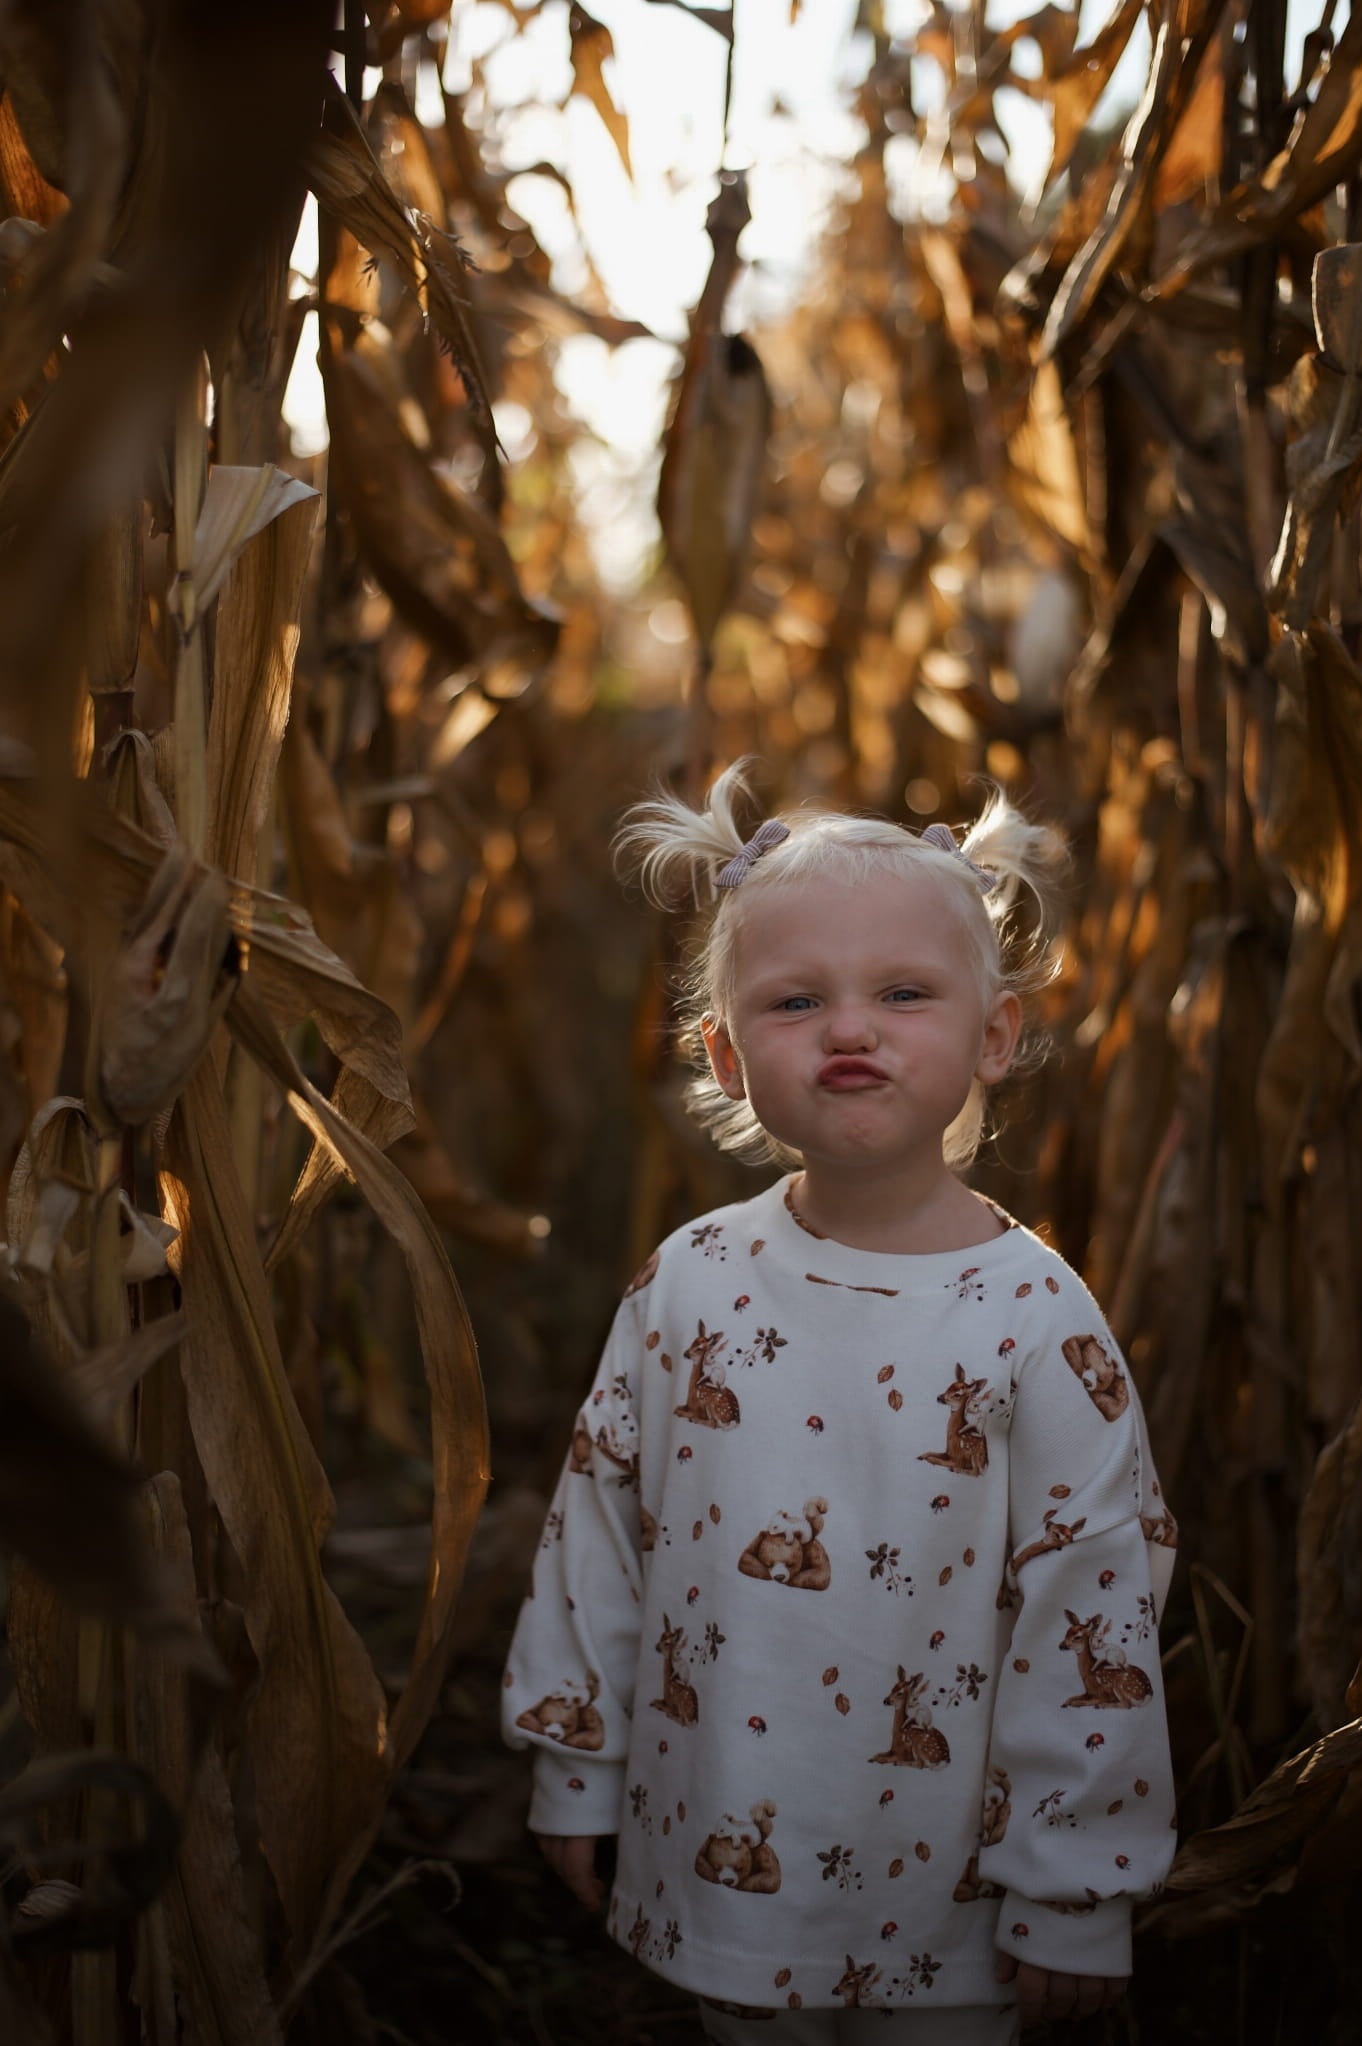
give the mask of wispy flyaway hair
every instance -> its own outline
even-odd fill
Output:
[[[721,1147],[753,1162],[796,1166],[803,1161],[761,1127],[747,1100],[730,1101],[709,1070],[699,1026],[706,1015],[727,1022],[733,1007],[737,936],[744,917],[765,891],[828,876],[854,883],[882,873],[931,874],[954,893],[964,939],[986,1003],[1006,988],[1024,997],[1052,978],[1050,943],[1068,856],[1056,831],[1031,822],[995,787],[959,845],[960,856],[884,819],[809,808],[778,814],[790,835],[751,861],[738,887],[715,887],[715,877],[748,843],[736,811],[754,809],[743,760],[718,775],[701,810],[664,791],[630,808],[615,841],[617,862],[636,871],[647,898],[664,908],[697,907],[703,924],[685,979],[678,1042],[698,1071],[687,1090],[687,1107]],[[984,1130],[984,1088],[978,1081],[944,1140],[945,1162],[958,1169],[974,1158]],[[972,866],[994,876],[987,893]]]

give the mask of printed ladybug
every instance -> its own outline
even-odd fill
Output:
[[[949,1507],[950,1503],[949,1495],[942,1495],[935,1496],[931,1502],[931,1510],[935,1513],[939,1513]]]
[[[936,1630],[930,1638],[929,1647],[933,1650],[938,1650],[944,1641],[945,1635],[943,1630]]]
[[[1129,1868],[1129,1857],[1123,1854],[1118,1854],[1115,1858],[1116,1865],[1123,1870]]]
[[[892,1921],[888,1921],[881,1927],[880,1936],[883,1940],[887,1940],[891,1938],[897,1933],[898,1929],[896,1922]]]
[[[881,1809],[885,1808],[894,1800],[894,1792],[892,1788],[888,1788],[881,1793],[878,1801]]]
[[[1088,1751],[1092,1752],[1104,1745],[1104,1736],[1099,1732],[1094,1732],[1087,1737],[1085,1744]]]
[[[700,1594],[698,1586],[693,1586],[688,1589],[686,1596],[687,1605],[693,1605],[697,1600]]]
[[[693,1458],[693,1451],[689,1445],[684,1445],[677,1450],[677,1462],[683,1464],[688,1463]]]
[[[597,1388],[592,1395],[592,1405],[598,1405],[604,1400],[605,1394],[604,1388]]]
[[[733,1306],[735,1312],[740,1312],[747,1308],[750,1304],[750,1296],[741,1293],[734,1301]]]
[[[765,1720],[760,1716],[755,1714],[749,1717],[747,1724],[750,1730],[758,1737],[765,1735],[767,1728]]]
[[[577,1793],[584,1791],[585,1787],[584,1781],[580,1778],[575,1776],[567,1780],[567,1786],[568,1790]]]
[[[824,1423],[820,1416],[810,1415],[806,1422],[806,1426],[813,1435],[820,1435],[824,1430]]]
[[[1011,1936],[1018,1938],[1029,1937],[1029,1927],[1024,1923],[1018,1922],[1011,1927]]]
[[[1115,1582],[1115,1574],[1113,1570],[1107,1569],[1100,1573],[1098,1582],[1101,1589],[1106,1590],[1110,1589]]]
[[[1006,1338],[999,1346],[998,1354],[1000,1358],[1007,1358],[1011,1356],[1017,1347],[1014,1339]]]

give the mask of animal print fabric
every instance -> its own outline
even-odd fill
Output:
[[[1130,1902],[1161,1887],[1176,1841],[1157,1631],[1177,1534],[1154,1472],[1137,1394],[1096,1304],[1068,1265],[1019,1225],[965,1251],[908,1257],[858,1251],[802,1228],[781,1181],[752,1200],[716,1210],[668,1237],[629,1286],[578,1420],[546,1522],[504,1675],[503,1730],[510,1745],[535,1750],[530,1826],[542,1833],[620,1836],[607,1926],[648,1968],[697,1993],[759,2010],[920,2012],[1009,2001],[993,1977],[994,1943],[1045,1968],[1112,1977],[1128,1972]]]
[[[705,2037],[719,2046],[1019,2046],[1020,2028],[1016,2006],[955,2006],[939,2010],[904,2011],[887,2014],[882,2010],[819,2011],[776,2011],[762,2018],[744,2018],[702,2005],[700,2015]]]

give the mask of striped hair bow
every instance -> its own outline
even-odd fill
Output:
[[[718,873],[715,878],[715,886],[721,888],[736,887],[742,882],[760,857],[790,836],[789,827],[775,819],[762,823],[754,835]]]
[[[950,853],[968,867],[978,882],[983,893],[989,893],[997,886],[998,878],[994,872],[981,867],[965,855],[957,843],[953,831],[943,823],[938,822],[930,825],[920,834],[920,842]]]

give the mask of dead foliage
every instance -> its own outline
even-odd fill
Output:
[[[556,397],[554,351],[569,334],[615,349],[649,335],[610,306],[585,252],[575,293],[512,205],[501,115],[480,58],[465,92],[435,77],[455,13],[422,0],[345,9],[330,83],[331,8],[87,3],[10,8],[0,35],[0,1164],[8,1186],[0,1537],[14,1554],[6,1632],[22,1730],[4,1721],[0,1833],[22,1872],[2,1894],[0,2030],[85,2045],[369,2036],[354,1977],[417,2037],[421,1984],[365,1955],[378,1912],[407,1913],[430,1853],[469,1877],[459,1916],[436,1918],[428,1965],[485,2038],[562,2038],[657,2036],[683,2016],[586,1948],[597,1997],[498,1922],[525,1907],[520,1776],[495,1752],[495,1672],[565,1425],[618,1285],[667,1227],[750,1184],[684,1121],[666,1008],[676,940],[617,897],[606,851],[617,812],[659,769],[698,782],[720,760],[756,752],[772,798],[871,806],[915,826],[968,815],[988,774],[1070,834],[1078,872],[1045,1023],[1055,1055],[1011,1093],[977,1179],[1082,1266],[1131,1356],[1183,1542],[1165,1646],[1186,1842],[1145,1927],[1178,1990],[1142,1989],[1154,2031],[1194,2040],[1352,2038],[1362,2007],[1345,1921],[1359,1888],[1362,1465],[1361,1034],[1362,36],[1328,9],[1288,79],[1283,12],[1227,0],[1121,0],[1088,45],[1060,6],[991,32],[980,9],[933,8],[909,44],[862,9],[871,52],[848,188],[799,304],[775,322],[736,330],[746,183],[726,172],[707,217],[714,258],[677,366],[657,485],[664,565],[624,598],[600,586],[572,466],[589,441]],[[565,72],[632,179],[639,136],[614,96],[610,29],[577,6],[563,22]],[[283,389],[307,312],[316,311],[329,456],[292,459],[279,420]],[[1050,109],[1054,158],[1029,207],[1005,175],[997,96],[1010,89]],[[1142,20],[1153,52],[1141,103],[1113,128],[1101,95]],[[481,1519],[488,1439],[473,1327],[485,1347],[505,1484]],[[287,257],[306,188],[320,208],[317,276],[291,279]],[[1320,1989],[1287,2004],[1278,1984],[1303,1939]],[[520,407],[532,430],[508,463],[492,405]],[[722,46],[732,16],[667,0]],[[505,6],[507,38],[533,33],[538,8]],[[561,165],[522,171],[576,202]]]

